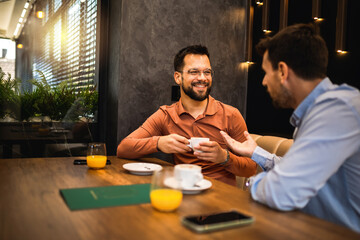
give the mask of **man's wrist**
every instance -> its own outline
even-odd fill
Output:
[[[225,149],[226,153],[226,157],[225,161],[220,163],[222,165],[223,165],[227,164],[230,158],[230,155],[228,149]]]
[[[157,151],[161,151],[159,147],[159,142],[161,137],[158,137],[157,141],[156,146]]]

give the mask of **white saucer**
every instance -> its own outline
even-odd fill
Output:
[[[209,189],[212,185],[212,184],[209,180],[203,179],[201,181],[196,184],[196,186],[183,188],[182,190],[183,194],[195,194],[199,193],[204,190]],[[176,185],[175,181],[177,181],[173,178],[169,178],[165,180],[165,184],[170,187],[175,187]]]
[[[128,163],[123,165],[123,168],[127,170],[131,173],[137,175],[151,175],[154,171],[159,170],[163,169],[162,168],[160,165],[151,163],[144,163],[138,162],[140,163]]]

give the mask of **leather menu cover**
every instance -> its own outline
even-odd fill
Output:
[[[68,206],[71,210],[76,210],[96,208],[109,207],[128,205],[150,203],[150,184],[136,184],[132,185],[122,185],[110,186],[98,187],[80,188],[64,189],[60,189],[60,193]]]

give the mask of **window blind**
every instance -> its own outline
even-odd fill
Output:
[[[45,76],[47,81],[50,86],[55,86],[64,81],[69,81],[75,88],[80,89],[94,86],[96,47],[97,0],[41,0],[36,3],[40,5],[45,13],[40,33],[36,37],[35,41],[38,46],[34,58],[33,65],[33,69],[41,71]],[[41,77],[34,71],[35,78]]]

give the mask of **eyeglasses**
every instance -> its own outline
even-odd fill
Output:
[[[191,69],[186,72],[186,73],[194,77],[199,76],[203,73],[205,77],[213,77],[214,75],[214,70],[209,69],[202,71],[194,69]],[[182,71],[176,71],[182,73],[184,72]]]

